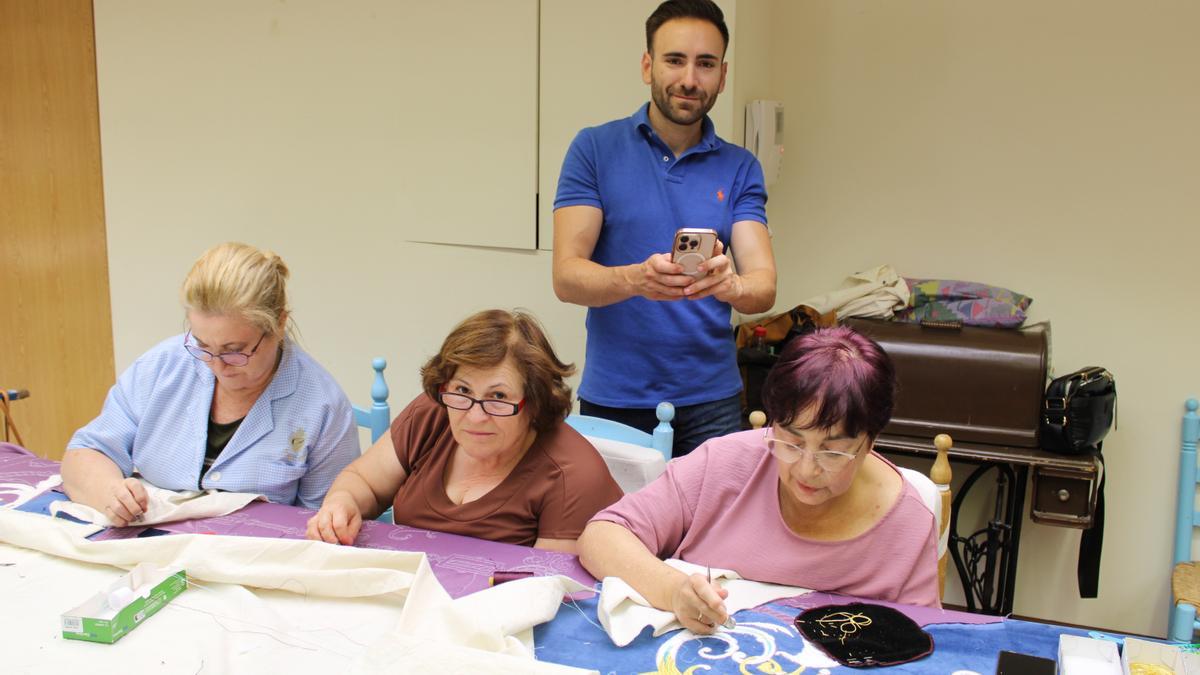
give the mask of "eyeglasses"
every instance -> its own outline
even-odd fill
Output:
[[[832,450],[822,450],[811,453],[804,448],[792,443],[774,437],[772,428],[768,428],[764,434],[767,447],[774,456],[785,463],[792,464],[798,461],[807,454],[811,454],[817,466],[824,471],[834,473],[845,469],[856,457],[858,453],[850,453]]]
[[[189,330],[185,336],[184,347],[190,355],[204,362],[210,362],[215,358],[220,360],[229,366],[240,367],[247,365],[248,361],[257,351],[265,337],[265,331],[249,353],[235,352],[229,352],[214,354],[187,341],[191,334]]]
[[[464,411],[470,410],[475,404],[479,404],[482,410],[489,415],[499,417],[515,416],[523,409],[525,402],[524,398],[516,403],[495,399],[479,400],[463,394],[443,391],[439,393],[438,399],[441,404],[446,407]]]

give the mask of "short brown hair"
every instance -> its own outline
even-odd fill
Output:
[[[647,49],[647,53],[654,54],[653,41],[658,29],[669,20],[691,18],[707,21],[713,24],[722,36],[724,46],[727,50],[730,37],[723,13],[719,6],[711,0],[666,0],[660,4],[648,18],[645,26]]]
[[[575,372],[574,366],[559,361],[541,326],[534,316],[523,310],[510,311],[494,309],[479,312],[469,317],[456,326],[445,339],[439,352],[421,368],[422,385],[426,394],[436,401],[445,384],[453,378],[459,367],[494,368],[511,355],[515,367],[523,378],[524,396],[532,427],[539,432],[547,431],[566,418],[571,406],[571,389],[564,380]]]

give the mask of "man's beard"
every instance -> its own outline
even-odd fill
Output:
[[[676,84],[675,87],[663,87],[652,81],[651,93],[653,102],[663,116],[675,124],[686,126],[691,125],[702,119],[711,109],[715,104],[716,96],[708,96],[704,90],[698,87],[692,91],[680,90]],[[677,91],[688,96],[697,96],[699,99],[691,110],[677,110],[672,108],[670,95],[671,91]]]

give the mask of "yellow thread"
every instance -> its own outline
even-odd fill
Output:
[[[1175,671],[1173,669],[1163,666],[1154,664],[1134,662],[1136,663],[1130,663],[1130,675],[1174,675]]]
[[[870,617],[860,613],[851,614],[847,612],[837,612],[815,620],[821,626],[825,635],[824,628],[828,627],[840,631],[839,642],[843,645],[846,638],[871,625],[872,621]]]

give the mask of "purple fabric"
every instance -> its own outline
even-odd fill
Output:
[[[21,447],[10,443],[0,442],[0,483],[13,483],[32,486],[44,479],[59,472],[59,463],[54,461],[40,458]],[[17,499],[17,495],[0,493],[0,507]]]
[[[452,597],[459,597],[488,587],[490,576],[497,571],[531,571],[538,575],[562,574],[592,588],[597,581],[587,573],[574,555],[371,521],[365,523],[354,545],[370,548],[425,552],[435,575]],[[224,516],[156,525],[152,528],[175,533],[193,533],[297,539],[304,539],[307,521],[316,511],[288,505],[255,502],[234,513]],[[39,458],[16,445],[0,443],[0,483],[16,483],[31,486],[59,472],[59,462]],[[151,527],[112,528],[96,536],[96,540],[124,539],[139,536]],[[10,500],[0,494],[0,506]]]
[[[540,576],[558,574],[570,577],[590,587],[597,583],[583,568],[574,555],[379,522],[365,521],[354,545],[369,548],[425,552],[436,576],[453,598],[487,588],[490,576],[496,571],[530,571]],[[254,502],[234,513],[224,516],[156,525],[156,529],[173,532],[304,539],[307,520],[317,511],[284,505]]]

